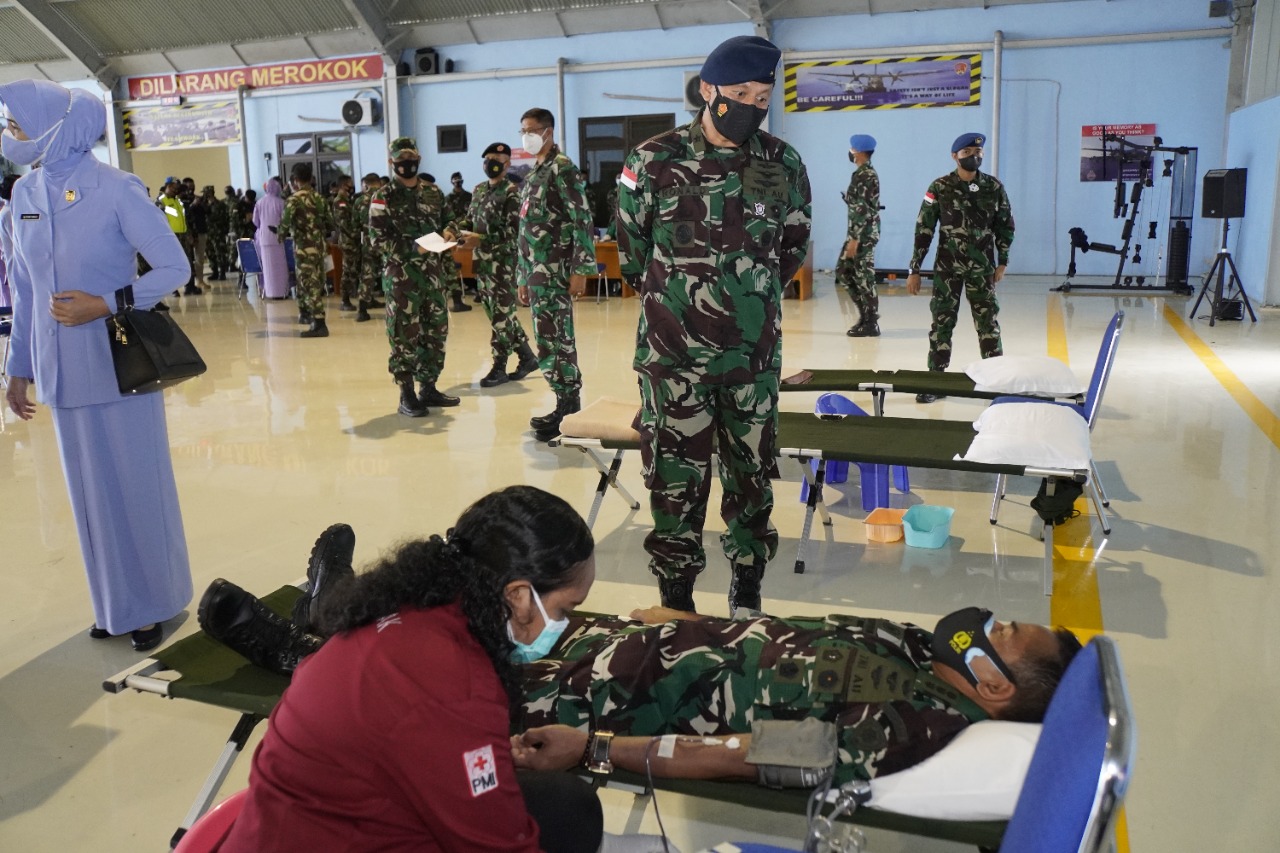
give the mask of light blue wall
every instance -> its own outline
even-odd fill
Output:
[[[1008,186],[1019,230],[1011,264],[1012,272],[1064,274],[1068,263],[1067,228],[1080,225],[1095,242],[1119,243],[1121,223],[1111,217],[1114,184],[1079,183],[1080,126],[1108,122],[1154,122],[1166,144],[1199,147],[1199,172],[1222,166],[1228,58],[1224,38],[1097,46],[1005,50],[1000,174]],[[796,146],[808,166],[814,188],[815,259],[819,267],[831,267],[844,237],[844,209],[838,193],[848,183],[847,138],[853,132],[871,133],[881,142],[875,161],[882,181],[885,210],[878,265],[906,265],[919,201],[929,180],[950,170],[949,141],[966,130],[989,131],[992,123],[989,78],[980,107],[828,113],[783,113],[779,88],[770,128]],[[883,48],[887,54],[901,53],[902,46],[990,40],[997,29],[1009,40],[1101,35],[1215,27],[1202,0],[1084,0],[1039,5],[777,21],[772,38],[787,51]],[[534,105],[558,112],[555,75],[410,83],[401,87],[401,132],[418,136],[427,169],[444,184],[452,171],[461,171],[468,185],[480,181],[480,152],[493,140],[516,144],[520,113]],[[701,57],[726,37],[754,32],[747,24],[438,48],[462,72],[553,66],[559,56],[575,63]],[[566,74],[566,116],[556,115],[567,136],[567,152],[576,159],[578,118],[673,112],[679,124],[689,118],[680,103],[615,98],[608,95],[680,98],[685,67]],[[297,116],[334,116],[350,93],[298,94],[250,99],[248,121],[255,186],[264,178],[262,151],[274,149],[274,134],[322,128]],[[1191,274],[1208,268],[1217,246],[1216,223],[1196,221],[1192,245]],[[386,171],[380,131],[364,131],[357,141],[357,171]],[[470,147],[466,153],[441,155],[435,150],[436,126],[465,123]],[[1168,187],[1159,185],[1145,196],[1140,222],[1166,217]],[[1117,258],[1092,254],[1079,260],[1080,274],[1113,275]],[[1132,273],[1154,274],[1157,250],[1144,239],[1144,265]],[[990,50],[983,52],[984,74],[992,74]],[[231,152],[233,174],[239,174],[239,152]]]
[[[1280,126],[1280,95],[1234,112],[1229,121],[1230,140],[1228,145],[1225,166],[1247,168],[1245,217],[1233,223],[1232,237],[1229,246],[1247,292],[1253,300],[1271,305],[1280,304],[1280,277],[1272,268],[1271,259],[1280,253],[1280,238],[1276,233],[1276,215],[1280,202],[1277,196],[1280,177],[1280,140],[1276,131]]]

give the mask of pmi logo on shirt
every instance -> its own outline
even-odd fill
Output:
[[[498,787],[498,781],[496,775],[496,768],[492,746],[488,745],[479,749],[464,753],[464,761],[473,797],[477,797]]]

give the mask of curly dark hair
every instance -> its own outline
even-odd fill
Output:
[[[483,647],[513,703],[520,693],[519,670],[509,657],[514,648],[506,629],[511,613],[503,592],[508,582],[527,579],[541,595],[575,582],[583,562],[594,552],[592,533],[578,513],[565,500],[531,486],[513,486],[486,495],[464,511],[445,539],[438,536],[405,542],[371,568],[334,590],[322,607],[317,626],[325,636],[370,624],[407,606],[430,608],[460,601],[472,635]]]

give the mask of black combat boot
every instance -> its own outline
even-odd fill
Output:
[[[473,310],[472,306],[465,303],[462,298],[462,291],[458,290],[451,293],[452,301],[452,305],[447,309],[451,312],[467,312]]]
[[[510,377],[506,371],[506,365],[507,357],[495,357],[491,371],[482,378],[479,383],[481,387],[486,388],[495,387],[510,381]]]
[[[527,342],[522,342],[517,349],[518,363],[514,371],[507,374],[512,381],[519,381],[538,370],[539,364],[536,354],[532,351]]]
[[[297,323],[301,325],[308,325],[312,322],[312,318],[309,313],[300,310],[298,316]]]
[[[356,311],[357,307],[351,302],[349,298],[344,296],[338,309],[343,312],[349,312]]]
[[[290,677],[302,658],[318,650],[324,641],[305,632],[284,617],[277,614],[252,595],[229,581],[217,579],[207,589],[198,606],[198,622],[207,635],[235,651],[254,664],[286,677]]]
[[[847,335],[851,337],[877,337],[881,335],[877,319],[874,315],[864,315],[856,325],[847,331]]]
[[[458,397],[447,395],[437,390],[435,383],[422,382],[419,399],[423,407],[435,406],[440,407],[451,407],[459,405],[460,401]]]
[[[414,418],[423,417],[429,414],[429,408],[420,402],[411,381],[401,385],[400,403],[398,410],[399,414]]]
[[[300,333],[300,337],[305,338],[320,338],[329,336],[329,332],[325,318],[311,319],[309,328]]]
[[[354,321],[359,322],[366,322],[372,319],[368,311],[369,304],[362,300],[358,302],[357,314]]]
[[[330,526],[318,537],[311,552],[307,569],[308,589],[294,604],[292,621],[304,632],[317,633],[315,623],[325,598],[337,586],[354,575],[352,561],[356,539],[353,529],[348,525],[339,523]]]
[[[379,309],[385,307],[385,303],[379,301],[375,298],[368,302],[368,308],[372,310],[375,309]]]
[[[735,563],[732,570],[732,578],[728,596],[731,617],[740,608],[759,611],[761,607],[761,583],[765,570],[766,562],[762,559],[757,559],[753,564]]]
[[[580,397],[577,393],[570,396],[558,399],[556,409],[544,419],[539,419],[540,425],[534,426],[536,438],[540,441],[549,441],[559,435],[561,423],[564,417],[577,412],[581,410]]]
[[[662,606],[668,608],[684,612],[696,612],[695,605],[692,597],[693,583],[693,578],[682,576],[668,577],[658,576],[658,582]]]

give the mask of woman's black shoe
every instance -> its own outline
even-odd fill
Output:
[[[112,638],[114,635],[110,634],[107,630],[97,627],[96,623],[89,629],[88,634],[91,639],[100,640]]]
[[[131,631],[132,647],[137,651],[149,651],[160,644],[163,634],[162,623],[156,623],[150,627]]]

